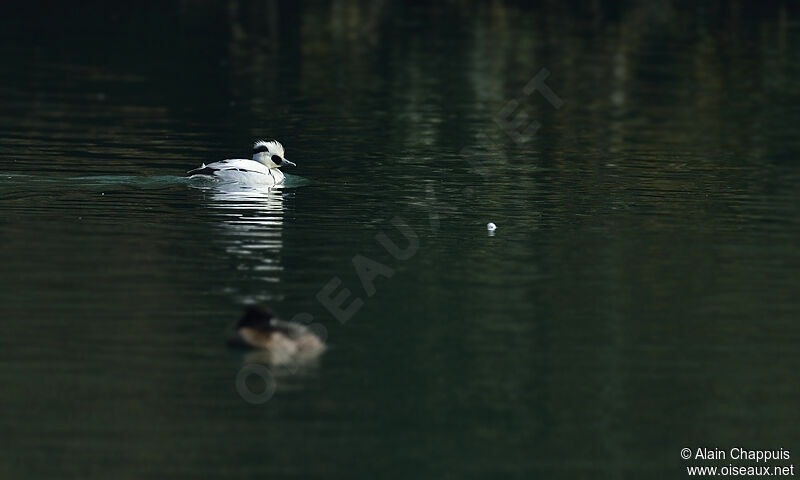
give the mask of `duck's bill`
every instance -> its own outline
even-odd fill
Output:
[[[286,165],[295,167],[298,166],[294,163],[286,159],[283,159],[281,166],[286,166]]]

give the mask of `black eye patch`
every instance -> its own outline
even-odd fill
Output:
[[[263,145],[261,145],[253,149],[253,154],[256,154],[264,152],[268,150],[268,147]]]
[[[281,165],[281,164],[283,161],[280,156],[274,155],[271,157],[271,161],[277,165]]]

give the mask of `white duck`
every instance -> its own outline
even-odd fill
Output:
[[[210,177],[226,182],[262,185],[274,185],[282,183],[285,177],[279,168],[286,165],[295,166],[297,165],[285,159],[283,146],[277,140],[267,141],[262,140],[255,143],[253,149],[253,159],[228,159],[211,163],[189,171],[186,175],[190,177],[199,176]]]

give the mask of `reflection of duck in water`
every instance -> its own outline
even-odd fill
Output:
[[[230,342],[232,346],[264,350],[267,355],[262,359],[268,363],[277,364],[295,362],[300,363],[315,359],[326,349],[325,344],[311,329],[298,323],[282,321],[274,317],[271,311],[261,306],[248,306],[235,328],[234,336]]]
[[[264,282],[271,284],[279,283],[283,269],[282,260],[284,212],[284,195],[292,195],[284,190],[284,185],[268,186],[214,181],[212,182],[193,182],[191,186],[205,193],[206,204],[213,216],[217,234],[208,240],[221,249],[226,257],[236,264],[238,281],[227,284],[224,291],[237,297],[235,302],[246,304],[276,301],[276,297],[270,293],[271,289],[264,289]]]
[[[208,164],[187,172],[187,176],[202,176],[228,182],[256,185],[275,185],[284,182],[284,174],[278,169],[284,165],[297,166],[292,162],[286,160],[283,146],[278,141],[258,141],[253,146],[253,160],[243,159],[228,159]]]

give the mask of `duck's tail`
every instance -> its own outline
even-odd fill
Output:
[[[202,166],[198,168],[191,170],[186,173],[186,176],[189,177],[196,175],[212,175],[218,170],[213,168],[209,167],[202,163]]]

